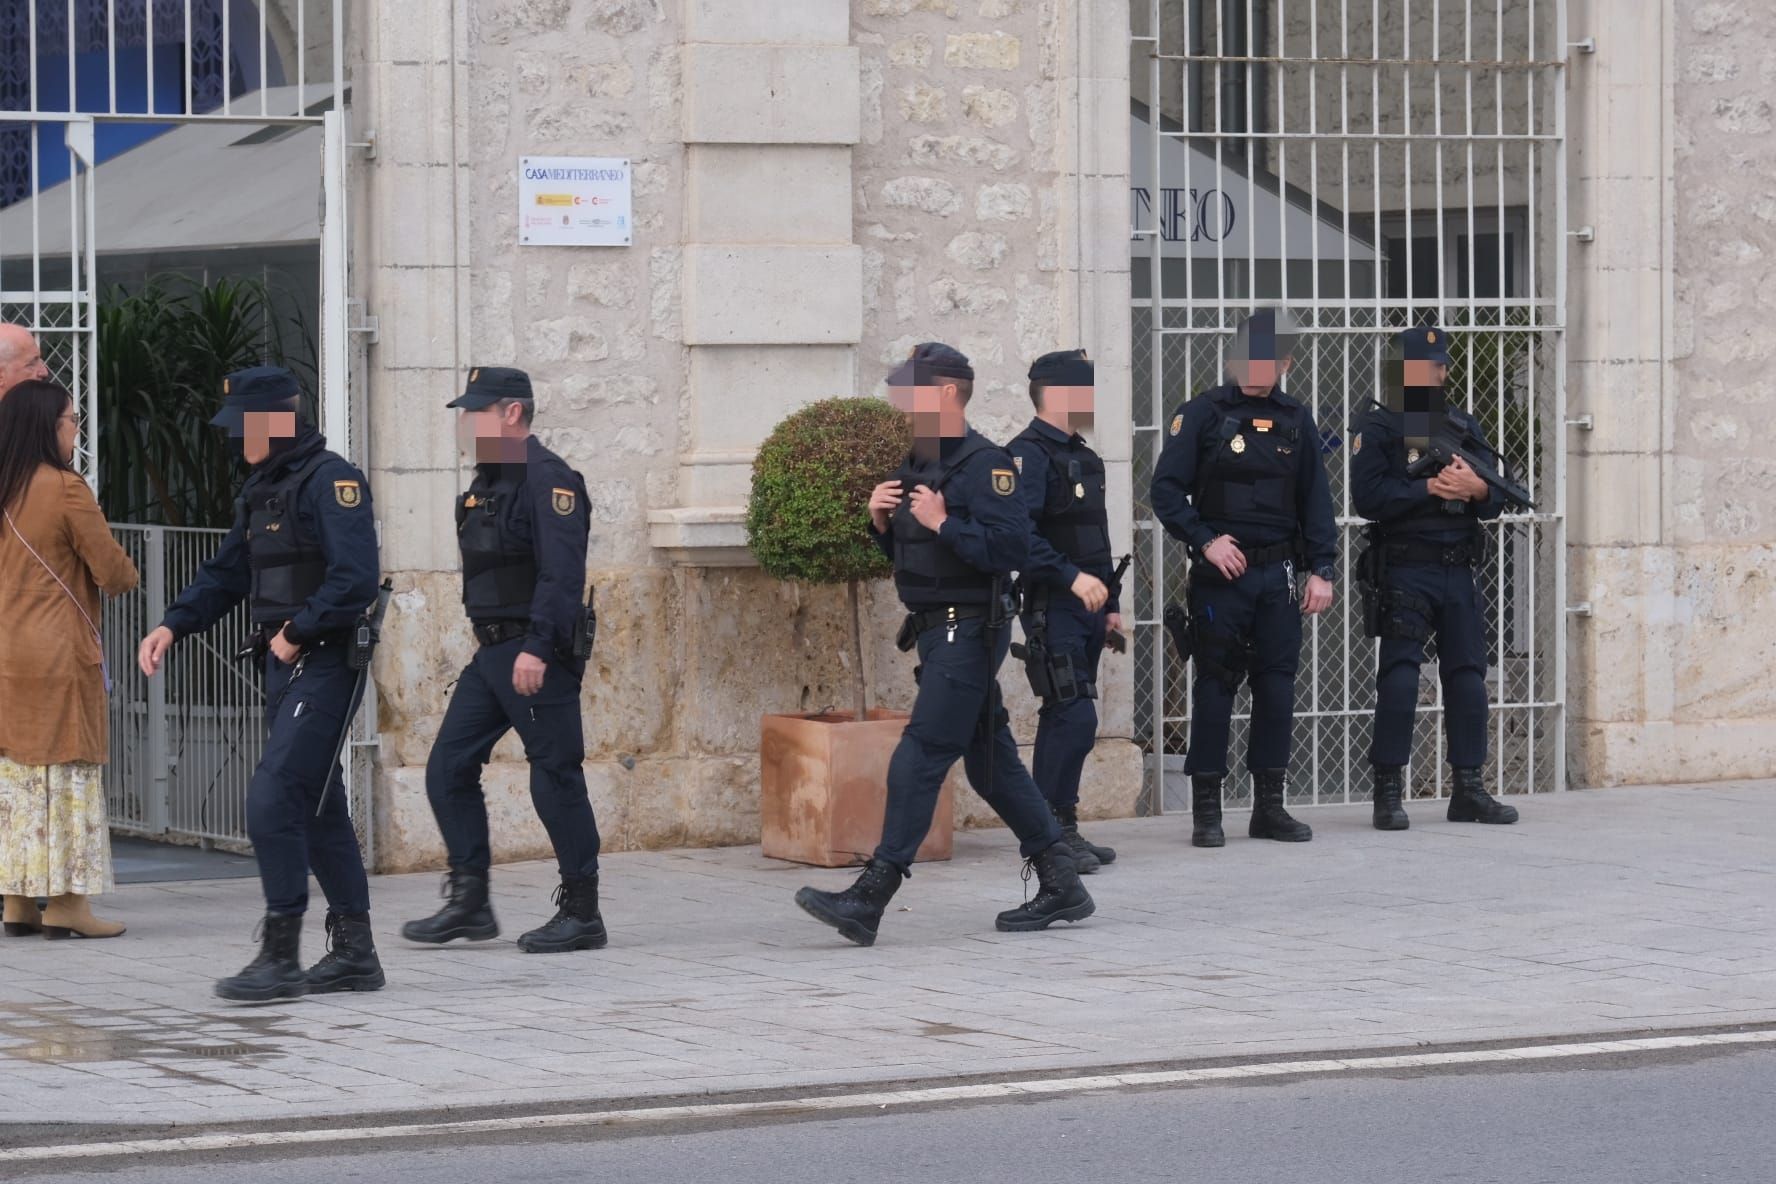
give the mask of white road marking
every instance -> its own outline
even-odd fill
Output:
[[[0,1151],[0,1164],[236,1150],[393,1139],[418,1136],[459,1136],[570,1128],[648,1125],[874,1109],[906,1108],[952,1101],[1002,1100],[1032,1095],[1062,1095],[1135,1087],[1178,1086],[1265,1078],[1558,1060],[1630,1053],[1739,1046],[1776,1045],[1776,1031],[1684,1035],[1479,1050],[1284,1061],[1268,1063],[919,1088],[748,1102],[695,1104],[368,1127],[246,1132],[20,1148]]]

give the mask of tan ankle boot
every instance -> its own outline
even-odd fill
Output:
[[[42,916],[46,938],[53,940],[77,936],[85,938],[109,938],[118,936],[126,932],[123,925],[96,919],[91,911],[90,898],[75,894],[66,894],[50,898]]]
[[[3,905],[3,929],[7,936],[29,936],[43,933],[40,911],[34,898],[15,895],[5,895]]]

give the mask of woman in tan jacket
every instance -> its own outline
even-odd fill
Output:
[[[101,594],[117,595],[136,586],[138,576],[131,559],[114,540],[92,491],[71,467],[78,429],[73,400],[60,385],[34,380],[20,383],[0,397],[0,604],[6,607],[0,632],[0,893],[4,893],[4,932],[16,936],[43,931],[50,937],[112,937],[124,932],[122,926],[94,919],[88,898],[113,887],[102,768],[108,753],[107,681],[98,629]],[[36,899],[49,899],[40,917]]]

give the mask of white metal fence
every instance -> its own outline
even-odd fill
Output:
[[[1183,600],[1187,556],[1153,519],[1147,488],[1174,408],[1220,380],[1224,349],[1239,321],[1257,306],[1283,304],[1307,327],[1288,388],[1312,408],[1330,447],[1326,459],[1343,539],[1338,604],[1309,626],[1303,655],[1290,800],[1301,804],[1364,799],[1375,694],[1375,643],[1362,637],[1352,568],[1359,527],[1348,493],[1349,425],[1378,393],[1379,357],[1389,338],[1407,324],[1435,321],[1453,332],[1452,393],[1480,418],[1537,497],[1537,512],[1508,515],[1487,529],[1489,558],[1478,572],[1490,632],[1491,788],[1501,792],[1536,792],[1564,786],[1565,566],[1564,554],[1565,0],[1135,0],[1133,192],[1137,673],[1137,723],[1149,749],[1147,805],[1157,811],[1188,797],[1181,770],[1189,726],[1189,683],[1158,623],[1166,603]],[[1426,664],[1411,774],[1415,797],[1444,792],[1440,695],[1433,662]],[[1229,766],[1242,769],[1250,699],[1241,696]],[[1249,798],[1249,778],[1235,771],[1227,782],[1231,802]]]
[[[142,580],[136,592],[107,602],[104,615],[105,651],[115,685],[110,699],[111,761],[106,775],[111,826],[126,832],[243,847],[248,843],[245,816],[246,788],[263,747],[263,688],[258,669],[233,658],[249,626],[244,606],[206,634],[188,639],[174,648],[158,678],[146,679],[135,664],[137,642],[161,621],[168,606],[220,544],[222,531],[119,525],[112,532],[136,563]]]

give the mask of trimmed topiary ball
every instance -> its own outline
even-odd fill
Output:
[[[763,443],[755,458],[746,525],[748,545],[764,571],[777,578],[814,584],[835,584],[887,576],[889,563],[868,538],[868,501],[872,489],[899,468],[912,444],[905,416],[880,399],[840,397],[814,403],[786,417]]]

